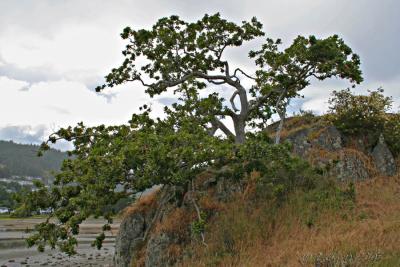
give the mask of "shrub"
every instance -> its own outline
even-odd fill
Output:
[[[390,114],[387,118],[386,125],[385,123],[384,136],[385,140],[389,146],[392,152],[395,156],[399,156],[400,154],[400,115],[399,113],[397,114]]]
[[[329,100],[330,108],[330,118],[332,123],[342,132],[349,135],[354,136],[365,134],[371,135],[375,140],[383,132],[387,117],[386,113],[391,107],[392,101],[391,97],[384,97],[382,88],[375,91],[369,91],[369,95],[355,95],[348,89],[340,91],[333,91],[333,97]]]

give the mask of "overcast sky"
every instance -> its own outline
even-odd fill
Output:
[[[96,94],[93,88],[103,82],[103,76],[113,67],[118,66],[122,59],[121,51],[125,45],[118,35],[126,25],[136,29],[150,27],[161,17],[175,14],[191,21],[199,19],[206,13],[220,12],[224,18],[238,22],[256,16],[263,24],[267,37],[282,38],[286,45],[296,36],[313,34],[322,37],[337,33],[360,55],[365,81],[354,90],[361,93],[382,86],[388,95],[393,96],[396,109],[400,104],[400,25],[398,17],[400,1],[394,0],[266,0],[250,1],[160,0],[116,0],[110,1],[80,0],[0,0],[0,139],[29,143],[40,143],[51,131],[82,121],[89,125],[126,123],[139,106],[150,101],[139,84],[130,84],[108,90],[103,94]],[[348,83],[333,80],[321,83],[315,83],[304,91],[305,99],[294,101],[291,110],[302,108],[320,113],[327,110],[327,101],[332,90],[348,88]],[[258,40],[240,49],[228,51],[226,57],[235,64],[252,68],[252,62],[247,59],[248,48],[258,48],[262,40]],[[155,112],[161,112],[163,104],[171,103],[169,93],[152,101]]]

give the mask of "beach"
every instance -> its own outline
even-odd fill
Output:
[[[38,252],[36,248],[27,248],[25,239],[29,234],[29,230],[33,229],[34,225],[43,221],[43,218],[29,218],[25,219],[3,218],[0,221],[0,267],[35,266],[112,266],[114,251],[115,236],[118,231],[119,225],[118,219],[112,224],[111,231],[106,232],[106,238],[100,250],[91,246],[92,241],[101,230],[104,220],[98,219],[90,219],[86,221],[81,225],[78,240],[77,255],[69,256],[57,250],[53,250],[46,248],[45,252]]]

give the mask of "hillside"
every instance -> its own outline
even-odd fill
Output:
[[[51,171],[55,171],[59,169],[63,160],[67,157],[66,153],[57,150],[51,149],[41,157],[36,156],[39,146],[35,145],[30,145],[18,144],[7,141],[0,141],[0,177],[19,176],[48,177]]]
[[[395,159],[383,139],[369,141],[367,134],[351,136],[344,134],[324,118],[307,114],[288,119],[283,138],[290,143],[294,158],[284,153],[276,147],[271,147],[267,154],[266,172],[252,170],[239,177],[235,175],[239,169],[213,170],[206,171],[197,177],[191,186],[196,189],[183,195],[179,200],[171,201],[169,196],[177,194],[177,189],[166,187],[140,199],[131,207],[126,210],[116,242],[115,266],[311,266],[327,267],[342,266],[400,266],[400,255],[398,251],[400,207],[400,163],[398,154]],[[275,131],[271,128],[271,138]],[[151,218],[156,218],[154,225]]]
[[[400,266],[400,255],[398,248],[400,237],[399,229],[400,207],[400,198],[398,194],[400,187],[400,176],[390,178],[378,177],[368,181],[359,181],[355,183],[355,190],[354,200],[344,200],[337,196],[317,200],[318,192],[296,192],[289,197],[286,203],[277,208],[272,202],[265,203],[250,201],[245,198],[237,197],[234,202],[226,204],[224,211],[207,226],[207,247],[200,245],[196,245],[191,249],[194,253],[191,259],[183,261],[179,266],[313,266],[337,267],[335,266],[379,266],[383,267]]]

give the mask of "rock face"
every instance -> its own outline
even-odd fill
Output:
[[[293,144],[293,152],[298,155],[302,157],[306,156],[310,151],[312,149],[323,149],[329,151],[334,151],[338,150],[342,148],[342,138],[340,132],[333,126],[329,126],[324,128],[318,127],[314,127],[302,129],[296,131],[289,135],[286,139]]]
[[[339,152],[339,160],[334,168],[332,169],[331,174],[337,177],[338,180],[343,181],[351,181],[364,180],[371,177],[372,171],[369,166],[370,166],[368,157],[360,152],[352,149],[344,149]]]
[[[393,156],[382,137],[380,139],[378,143],[372,151],[368,152],[365,148],[361,149],[346,148],[343,143],[343,138],[340,132],[332,125],[327,127],[316,127],[304,128],[293,132],[285,139],[293,144],[293,152],[299,156],[310,161],[313,165],[322,169],[326,169],[325,173],[331,176],[335,176],[342,181],[364,180],[371,177],[377,173],[388,176],[396,174],[396,164]]]
[[[172,266],[178,260],[168,254],[170,247],[177,243],[182,242],[182,240],[177,240],[174,235],[157,230],[157,223],[162,221],[167,218],[171,211],[177,208],[177,203],[170,202],[171,198],[175,193],[175,189],[166,187],[149,194],[148,199],[139,200],[137,205],[133,206],[133,210],[125,214],[120,227],[116,240],[116,244],[114,258],[114,266],[117,267],[143,266],[148,267],[159,267]]]
[[[146,254],[145,265],[146,267],[155,266],[159,267],[170,266],[174,263],[172,258],[166,252],[171,243],[176,243],[171,239],[173,239],[171,236],[165,233],[161,233],[152,236],[149,240],[147,246],[146,251],[151,252]]]
[[[131,212],[125,215],[122,221],[119,232],[116,239],[116,246],[114,260],[114,265],[117,267],[139,266],[144,267],[164,267],[173,266],[180,258],[184,256],[179,253],[179,248],[190,243],[192,234],[190,228],[190,224],[197,215],[193,205],[190,193],[183,194],[181,200],[170,198],[171,194],[175,196],[180,189],[171,187],[162,189],[157,193],[154,199],[154,203],[143,208],[136,208]],[[225,178],[222,174],[217,179],[215,173],[204,174],[204,180],[200,176],[197,186],[198,200],[200,204],[201,195],[210,194],[208,199],[211,206],[213,202],[217,203],[229,201],[231,196],[242,189],[240,183],[235,182]],[[148,232],[146,238],[143,238],[146,234]],[[146,231],[150,228],[152,231]],[[207,211],[206,207],[203,211]]]
[[[379,139],[378,143],[374,148],[371,154],[376,167],[378,171],[382,174],[387,176],[391,176],[395,175],[396,171],[396,166],[394,158],[391,152],[387,146],[382,135],[381,135]]]
[[[293,147],[293,153],[302,157],[304,157],[312,147],[312,146],[309,140],[309,136],[313,129],[309,128],[305,128],[307,129],[302,129],[291,134],[285,139],[291,143],[292,143]]]
[[[312,146],[317,146],[328,151],[336,151],[342,148],[342,138],[340,133],[335,126],[328,126],[328,127],[321,129],[317,134],[316,138],[311,141]]]
[[[114,261],[115,267],[130,267],[132,259],[133,259],[137,256],[136,253],[138,249],[142,244],[144,235],[150,224],[151,220],[155,213],[155,209],[143,209],[127,213],[121,223],[120,227],[119,232],[116,238]]]

